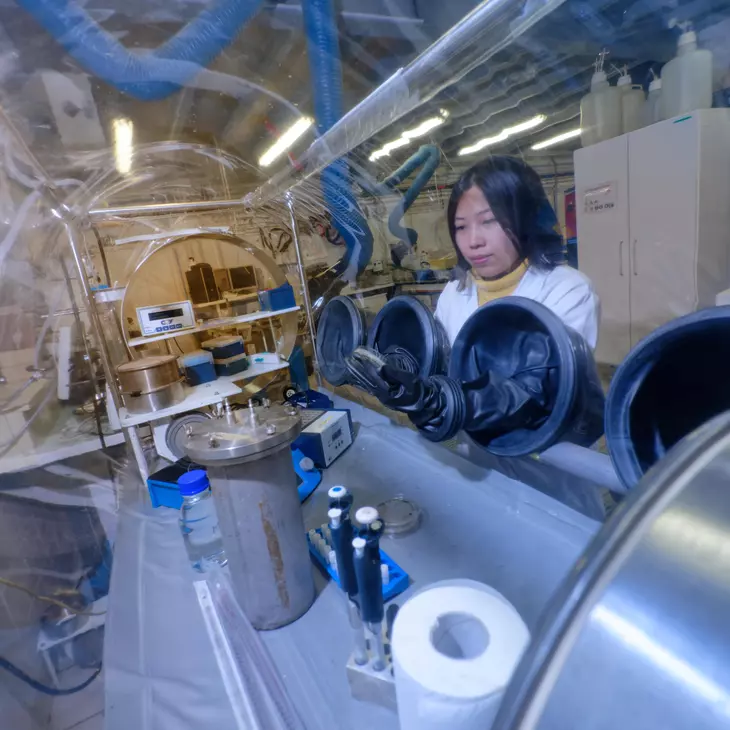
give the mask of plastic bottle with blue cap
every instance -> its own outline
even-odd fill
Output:
[[[187,554],[193,568],[201,573],[218,566],[224,566],[227,562],[216,511],[207,474],[203,469],[196,469],[183,474],[178,480],[178,485],[183,501],[179,522]]]

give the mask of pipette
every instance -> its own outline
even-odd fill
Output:
[[[373,669],[377,671],[385,669],[386,664],[382,628],[384,613],[379,542],[383,529],[383,524],[376,509],[372,507],[363,507],[356,512],[356,519],[363,527],[360,537],[354,539],[352,543],[354,550],[354,564],[358,585],[361,616],[366,626],[366,631],[375,655]]]
[[[368,660],[367,645],[363,626],[357,601],[358,597],[358,586],[353,561],[353,549],[352,545],[353,531],[349,513],[353,498],[344,487],[338,486],[330,489],[328,493],[331,508],[328,512],[331,543],[335,551],[338,578],[341,586],[347,595],[348,603],[348,617],[352,630],[355,644],[354,657],[356,663],[360,665],[366,664]]]

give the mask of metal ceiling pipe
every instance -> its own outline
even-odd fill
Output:
[[[593,730],[645,730],[649,728],[707,730],[728,726],[730,715],[730,631],[727,620],[730,609],[730,502],[727,497],[730,468],[730,413],[725,413],[696,430],[653,467],[603,526],[551,602],[503,698],[492,730],[561,730],[588,726]]]

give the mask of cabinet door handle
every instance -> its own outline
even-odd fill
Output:
[[[632,248],[633,260],[633,274],[635,277],[638,273],[637,266],[637,239],[634,239]]]
[[[623,268],[623,247],[624,241],[622,240],[619,244],[619,272],[621,277],[625,276],[624,275]]]

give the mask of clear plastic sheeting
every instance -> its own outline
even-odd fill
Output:
[[[119,363],[148,354],[187,353],[198,347],[211,322],[235,320],[250,352],[272,358],[234,394],[238,404],[261,392],[278,400],[294,379],[288,366],[300,361],[299,378],[315,385],[318,370],[313,344],[318,314],[332,295],[351,295],[372,316],[397,294],[411,294],[433,309],[457,261],[445,217],[452,186],[471,165],[491,154],[520,156],[537,171],[557,216],[569,263],[590,276],[603,304],[598,359],[606,365],[619,365],[631,348],[665,322],[713,303],[718,292],[729,289],[730,103],[730,0],[585,2],[581,0],[340,0],[227,0],[201,1],[21,0],[0,6],[0,576],[18,585],[0,584],[0,714],[14,730],[67,729],[62,702],[38,687],[78,688],[97,667],[92,638],[64,642],[64,651],[41,652],[45,614],[55,603],[109,599],[108,582],[94,577],[114,552],[120,462],[126,483],[140,486],[140,475],[162,464],[159,434],[146,422],[128,426],[114,372]],[[698,50],[711,51],[711,105],[581,149],[581,102],[590,90],[597,55],[605,50],[609,85],[623,68],[643,91],[677,53],[679,36],[691,22]],[[198,332],[144,339],[137,308],[190,300]],[[259,291],[289,283],[299,310],[257,321]],[[103,675],[65,701],[79,707],[102,685]],[[78,593],[92,579],[93,592]]]

